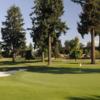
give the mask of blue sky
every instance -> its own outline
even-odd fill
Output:
[[[76,36],[78,36],[79,37],[81,42],[85,44],[86,44],[86,42],[90,41],[90,36],[88,35],[87,34],[83,40],[80,35],[77,31],[77,22],[79,21],[79,17],[78,17],[81,11],[81,7],[79,5],[75,4],[72,2],[70,1],[72,0],[64,0],[64,12],[65,10],[63,17],[62,15],[62,20],[66,22],[66,23],[70,29],[67,31],[66,35],[63,35],[59,38],[63,41],[62,42],[63,45],[65,40],[69,40],[75,37]],[[2,22],[5,21],[5,17],[7,13],[7,11],[9,8],[11,6],[15,4],[15,5],[20,7],[22,15],[23,15],[25,25],[24,28],[28,28],[31,27],[31,21],[29,15],[32,10],[33,9],[31,9],[34,5],[33,1],[35,0],[0,0],[0,29],[2,26]],[[30,33],[31,32],[27,31],[27,35],[26,36],[27,40],[27,44],[33,41],[31,39],[30,37]],[[98,38],[96,38],[96,45],[98,41]],[[1,39],[1,32],[0,34],[0,41]]]

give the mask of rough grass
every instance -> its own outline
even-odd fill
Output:
[[[21,71],[14,74],[8,77],[6,77],[0,78],[0,100],[100,100],[100,65],[98,60],[96,65],[91,65],[90,66],[89,61],[86,60],[82,65],[82,67],[79,66],[80,62],[82,63],[83,62],[79,60],[76,62],[71,60],[67,61],[59,59],[54,61],[52,65],[48,67],[47,64],[47,63],[42,64],[41,62],[35,61],[27,61],[25,62],[22,60],[17,61],[15,64],[11,63],[10,59],[2,59],[2,61],[0,61],[0,69],[10,70],[22,68],[27,68],[27,71]]]

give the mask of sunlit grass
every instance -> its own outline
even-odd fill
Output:
[[[51,66],[49,66],[48,67],[47,62],[43,63],[36,60],[25,61],[24,59],[17,59],[16,63],[12,63],[11,60],[13,59],[7,59],[0,59],[0,68],[3,68],[8,67],[9,70],[9,68],[22,67],[26,67],[27,69],[27,71],[19,71],[15,73],[8,77],[1,77],[0,80],[0,100],[100,100],[100,63],[98,59],[97,64],[93,65],[89,64],[90,60],[77,60],[77,62],[74,61],[76,60],[55,59],[53,59],[53,62]],[[82,65],[80,68],[80,63],[82,63]]]
[[[19,67],[17,66],[21,67],[34,66],[42,65],[41,66],[45,65],[43,66],[48,66],[47,60],[45,63],[40,62],[42,61],[37,59],[38,60],[25,60],[24,58],[20,58],[18,57],[17,56],[16,61],[15,63],[12,62],[12,58],[4,58],[0,59],[0,66],[3,67]],[[69,66],[72,67],[77,67],[81,65],[79,64],[83,65],[80,67],[90,67],[88,66],[93,67],[91,66],[95,67],[93,66],[98,67],[100,66],[100,59],[96,60],[96,64],[92,64],[94,65],[90,64],[90,59],[79,59],[76,61],[73,59],[64,59],[56,58],[58,59],[53,59],[52,62],[51,66],[53,66],[57,65],[58,67],[62,65],[62,66],[69,67]]]

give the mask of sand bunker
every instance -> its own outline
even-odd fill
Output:
[[[17,69],[19,70],[14,70],[3,72],[1,70],[0,75],[0,77],[6,77],[14,74],[19,71],[26,71],[28,69]]]
[[[0,72],[0,77],[6,77],[12,75],[6,72]]]

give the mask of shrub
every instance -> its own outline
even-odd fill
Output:
[[[100,59],[100,51],[96,50],[95,51],[95,57],[98,59]]]
[[[28,60],[34,59],[32,52],[32,50],[27,50],[25,53],[25,59]]]
[[[71,57],[69,58],[75,59],[75,60],[79,58],[81,58],[82,52],[81,50],[74,50],[72,51],[71,51],[69,56]]]

